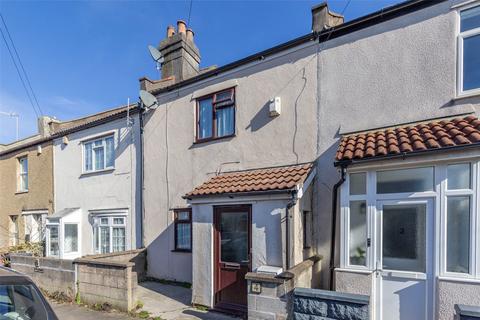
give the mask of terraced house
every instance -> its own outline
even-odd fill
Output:
[[[248,300],[244,273],[268,271],[275,273],[291,269],[315,254],[321,254],[321,271],[313,274],[310,285],[369,296],[371,319],[452,319],[462,305],[479,305],[480,254],[478,250],[480,130],[478,117],[480,98],[480,3],[476,1],[431,1],[411,0],[348,22],[321,5],[312,9],[312,33],[215,69],[199,67],[200,55],[190,31],[181,20],[175,29],[169,26],[166,39],[158,46],[165,59],[160,80],[141,79],[141,86],[156,96],[159,104],[145,113],[144,155],[145,159],[145,219],[158,224],[147,224],[145,235],[151,276],[193,282],[193,302],[224,310],[248,310],[249,318],[276,317],[276,304]]]

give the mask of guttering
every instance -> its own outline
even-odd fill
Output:
[[[336,231],[337,209],[338,190],[343,183],[345,182],[346,178],[346,169],[349,164],[345,163],[341,167],[341,177],[339,181],[335,184],[333,188],[332,199],[332,221],[330,251],[330,259],[329,268],[330,274],[329,289],[333,291],[333,286],[334,282],[333,279],[334,275],[335,259],[335,253]]]
[[[231,198],[247,196],[269,195],[282,194],[286,194],[294,192],[298,192],[297,191],[296,189],[284,189],[280,190],[270,190],[262,191],[242,192],[220,193],[213,194],[197,195],[190,196],[186,195],[182,196],[183,199],[190,200],[201,198],[223,197],[227,197]]]
[[[363,159],[341,160],[335,162],[334,165],[335,167],[347,165],[360,164],[381,161],[381,160],[402,159],[424,155],[428,155],[440,152],[455,151],[459,151],[471,149],[480,148],[480,142],[477,143],[461,145],[445,147],[435,149],[421,150],[409,152],[405,152],[397,154],[380,156],[375,156]]]
[[[238,67],[255,61],[262,60],[266,57],[289,49],[304,43],[318,39],[321,42],[339,37],[404,15],[422,9],[447,1],[448,0],[439,0],[435,1],[427,0],[411,0],[379,10],[375,12],[342,24],[338,26],[324,30],[320,32],[312,32],[268,49],[254,54],[212,70],[169,86],[149,91],[153,94],[156,95],[172,91],[211,77],[215,76]]]

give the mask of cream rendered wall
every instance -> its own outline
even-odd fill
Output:
[[[91,210],[127,209],[128,213],[126,234],[127,238],[127,249],[133,249],[141,246],[140,219],[140,190],[140,164],[141,158],[139,145],[140,139],[139,120],[138,115],[134,115],[133,139],[126,126],[126,118],[116,120],[97,126],[79,131],[68,135],[68,144],[62,144],[62,137],[54,140],[55,186],[55,207],[57,211],[67,208],[80,207],[82,212],[82,255],[94,253],[93,240],[93,228],[89,213]],[[82,142],[91,138],[99,137],[114,132],[115,140],[115,170],[103,172],[83,174],[83,163]]]

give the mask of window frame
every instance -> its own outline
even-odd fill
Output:
[[[212,93],[196,98],[195,105],[195,143],[200,143],[232,137],[236,135],[236,92],[235,87],[231,87]],[[209,137],[201,138],[199,134],[200,130],[200,101],[212,98],[212,117],[211,119],[212,123],[211,127],[212,127],[211,135]],[[216,120],[217,108],[220,109],[228,108],[229,107],[233,107],[233,133],[228,135],[220,136],[217,135],[217,129]],[[217,101],[217,96],[228,91],[232,92],[231,93],[231,97],[232,103],[227,105],[217,106],[215,105],[220,103],[228,100],[229,99],[224,99]]]
[[[174,247],[173,252],[192,252],[192,243],[193,243],[192,239],[193,234],[192,213],[192,208],[180,208],[174,210]],[[178,238],[177,225],[180,224],[189,224],[190,226],[190,248],[188,249],[182,248],[178,248]],[[180,213],[181,212],[188,212],[189,218],[180,220],[178,218],[178,213]]]
[[[95,138],[90,138],[81,142],[82,146],[82,174],[87,174],[106,171],[115,170],[115,149],[116,151],[115,142],[115,133],[109,133],[102,136],[94,137]],[[104,151],[103,154],[103,159],[104,169],[95,169],[95,156],[94,149],[102,147]],[[111,137],[113,141],[113,166],[107,166],[107,147],[106,140]],[[92,169],[87,171],[86,167],[86,145],[90,143],[92,144]],[[102,142],[101,146],[95,146],[94,144],[99,141]]]
[[[129,248],[129,244],[127,234],[127,214],[103,214],[101,215],[95,215],[94,219],[97,219],[98,223],[93,226],[93,247],[96,254],[101,254],[100,231],[99,233],[101,227],[109,227],[109,252],[103,253],[104,254],[108,254],[122,251],[113,251],[113,228],[123,228],[125,231],[125,237],[124,251],[127,251]],[[114,220],[119,218],[123,219],[123,224],[115,224]],[[106,224],[102,223],[102,219],[108,219]],[[98,241],[98,247],[97,244],[97,239]]]
[[[472,89],[467,90],[463,90],[464,69],[463,68],[464,64],[463,57],[463,45],[464,39],[475,36],[480,35],[480,27],[473,29],[461,32],[461,12],[480,6],[478,2],[469,5],[463,6],[457,10],[457,27],[456,25],[457,33],[456,31],[457,37],[457,97],[465,97],[477,95],[480,95],[480,87]]]
[[[21,193],[30,191],[29,190],[28,175],[29,168],[28,159],[28,155],[24,155],[17,158],[18,162],[17,183],[17,192]],[[26,188],[23,184],[23,179],[21,177],[26,176]],[[24,167],[23,166],[23,162],[26,161],[26,172],[23,171]]]

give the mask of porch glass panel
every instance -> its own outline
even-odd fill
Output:
[[[367,247],[366,243],[367,239],[367,207],[365,201],[350,201],[350,212],[349,241],[349,260],[351,265],[355,265],[366,266],[366,255]]]
[[[381,171],[377,171],[377,193],[381,194],[392,193],[404,193],[434,191],[434,167],[425,167],[423,168],[416,168],[395,170]]]
[[[470,244],[470,196],[452,196],[447,199],[447,272],[466,273],[470,272],[469,264]]]
[[[350,195],[362,195],[366,194],[366,174],[367,173],[364,172],[360,173],[353,173],[349,175],[350,179]]]

